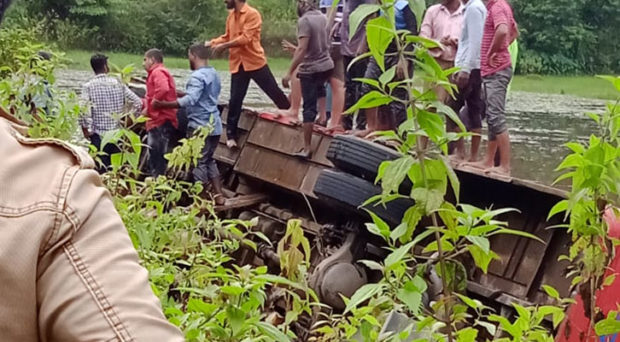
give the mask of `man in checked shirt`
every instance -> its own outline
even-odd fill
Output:
[[[82,100],[88,104],[86,113],[80,117],[79,121],[84,135],[97,149],[100,152],[101,166],[97,168],[100,173],[104,172],[110,167],[112,154],[121,152],[115,144],[106,144],[106,146],[101,146],[103,135],[107,132],[119,129],[121,127],[121,123],[115,114],[123,114],[129,111],[138,114],[140,113],[142,106],[141,99],[119,80],[108,75],[109,69],[106,56],[98,54],[92,56],[91,61],[91,66],[96,76],[84,85],[81,94]]]

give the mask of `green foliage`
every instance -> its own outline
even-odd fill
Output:
[[[185,55],[188,46],[196,41],[209,39],[224,33],[227,12],[222,0],[177,0],[157,0],[146,3],[137,1],[117,0],[73,0],[69,1],[47,0],[17,2],[8,14],[7,23],[14,27],[36,27],[38,34],[47,40],[57,42],[62,48],[74,48],[121,51],[140,53],[154,47],[162,49],[165,53],[175,55]],[[267,48],[275,52],[281,52],[280,41],[284,38],[294,38],[296,14],[294,2],[283,2],[279,0],[266,0],[254,4],[262,13],[264,22],[269,23],[263,27],[264,42]]]
[[[605,72],[619,72],[620,58],[610,51],[616,51],[620,45],[620,41],[612,31],[620,25],[620,0],[544,0],[538,1],[516,0],[512,2],[521,33],[520,42],[520,59],[516,70],[521,73],[554,74],[567,74]]]
[[[615,279],[615,275],[604,277],[614,253],[610,250],[618,244],[609,235],[609,227],[603,217],[604,210],[616,210],[620,205],[620,95],[617,101],[608,104],[606,112],[600,114],[587,114],[598,126],[598,134],[592,134],[586,143],[576,142],[567,143],[566,146],[571,152],[556,169],[564,173],[556,181],[571,180],[571,191],[568,198],[556,204],[549,213],[549,218],[564,212],[564,220],[569,219],[569,223],[558,226],[566,229],[572,237],[572,243],[568,255],[560,258],[571,262],[571,271],[568,275],[573,278],[572,284],[585,290],[581,293],[588,293],[589,297],[583,299],[590,315],[590,321],[592,326],[599,311],[596,307],[596,293],[598,289],[610,285]],[[602,76],[607,80],[620,92],[620,77]]]

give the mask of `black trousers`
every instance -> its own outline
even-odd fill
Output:
[[[116,144],[109,143],[101,149],[102,137],[96,133],[90,136],[91,145],[95,146],[98,152],[103,152],[99,157],[101,161],[102,165],[97,166],[97,171],[101,174],[105,173],[109,169],[111,165],[111,155],[117,153],[121,152],[119,148]]]
[[[269,97],[279,109],[286,109],[290,108],[290,103],[288,98],[280,88],[277,83],[271,71],[267,65],[255,71],[245,71],[241,64],[239,71],[231,75],[231,91],[229,103],[229,109],[227,123],[227,139],[238,139],[237,128],[241,113],[244,99],[247,93],[250,81],[253,80]]]
[[[353,79],[364,77],[368,63],[368,59],[361,60],[350,66],[350,65],[354,58],[350,56],[343,56],[345,71],[345,110],[356,104],[362,96],[362,86],[364,84]],[[366,125],[365,111],[361,110],[358,114],[356,124],[356,129],[364,129]],[[348,130],[353,129],[353,115],[345,115],[342,117],[344,128]]]

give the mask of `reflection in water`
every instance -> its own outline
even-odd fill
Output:
[[[595,128],[592,122],[584,113],[589,112],[599,113],[604,111],[605,101],[593,99],[586,99],[563,95],[554,95],[519,92],[514,92],[509,95],[507,106],[508,120],[513,148],[512,166],[514,176],[520,178],[534,180],[550,185],[558,174],[553,172],[568,150],[562,145],[568,141],[579,140],[585,140],[593,133]],[[83,71],[65,70],[58,73],[58,83],[61,87],[79,91],[80,86],[91,77],[91,73]],[[245,101],[246,107],[259,108],[272,107],[269,98],[252,82]],[[185,70],[171,70],[176,79],[178,88],[183,89],[190,72]],[[221,101],[226,101],[229,93],[230,79],[228,72],[220,72],[223,87]]]

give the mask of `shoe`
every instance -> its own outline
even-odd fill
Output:
[[[230,149],[236,148],[238,147],[237,142],[233,139],[228,139],[226,142],[227,147]]]

